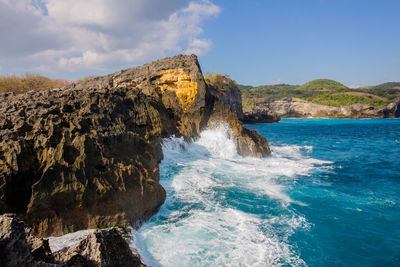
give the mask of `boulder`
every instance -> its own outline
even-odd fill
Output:
[[[59,264],[64,264],[67,266],[75,266],[85,264],[84,266],[118,266],[123,267],[140,266],[144,266],[138,256],[133,254],[129,247],[128,243],[124,239],[119,231],[115,228],[98,230],[90,234],[85,238],[76,244],[72,245],[53,254],[56,262]]]
[[[47,239],[39,238],[31,235],[31,229],[23,222],[18,219],[12,214],[0,215],[0,266],[10,267],[29,266],[47,267],[82,266],[105,266],[109,267],[130,266],[144,266],[141,261],[139,256],[133,254],[124,238],[116,228],[97,230],[76,244],[54,253],[51,252]]]
[[[397,99],[396,101],[390,104],[386,107],[383,109],[383,113],[385,118],[399,118],[400,116],[400,99]]]

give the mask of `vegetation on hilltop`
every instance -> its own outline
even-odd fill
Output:
[[[357,88],[356,90],[362,91],[365,92],[376,95],[378,96],[387,98],[389,100],[393,101],[397,98],[400,97],[400,82],[387,82],[389,83],[384,83],[376,86],[372,86]]]
[[[265,85],[256,87],[249,89],[241,90],[243,98],[277,98],[289,96],[299,96],[299,97],[303,96],[302,92],[297,92],[296,89],[299,86],[295,85],[282,84],[278,84],[276,85]]]
[[[350,89],[346,86],[336,81],[328,79],[317,79],[312,81],[311,81],[297,88],[297,89],[301,91],[318,92],[333,92],[346,91]]]
[[[55,88],[62,87],[71,83],[70,81],[59,79],[52,79],[38,74],[26,73],[25,75],[19,76],[14,75],[2,76],[0,78],[0,92],[13,92],[18,94],[26,92],[32,90],[46,90]]]
[[[225,90],[229,88],[239,88],[238,83],[237,85],[236,81],[232,80],[229,75],[226,74],[216,73],[207,72],[206,76],[205,77],[205,81],[207,84],[211,84],[217,87],[218,89]]]
[[[241,89],[243,101],[243,106],[251,107],[264,102],[268,99],[287,97],[295,97],[319,104],[334,106],[343,106],[355,104],[368,104],[376,107],[381,108],[394,101],[400,96],[400,83],[387,83],[375,86],[371,86],[362,88],[350,88],[336,81],[327,79],[317,79],[300,86],[298,85],[281,84],[275,85],[264,85],[246,89]]]
[[[238,84],[239,89],[241,90],[245,90],[254,88],[254,87],[250,85],[246,85]]]
[[[346,94],[328,94],[326,93],[309,100],[314,103],[325,105],[334,106],[338,107],[341,106],[346,106],[354,104],[359,104],[372,105],[378,108],[382,108],[391,103],[391,101],[374,99],[373,98],[369,96],[365,96]]]

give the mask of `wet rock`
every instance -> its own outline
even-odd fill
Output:
[[[270,151],[266,139],[255,132],[244,128],[232,107],[238,101],[235,97],[231,102],[227,93],[206,85],[196,55],[162,59],[136,68],[124,70],[102,77],[94,77],[80,83],[48,91],[31,91],[25,94],[0,94],[0,213],[13,212],[30,225],[34,234],[38,236],[60,235],[82,229],[106,227],[131,224],[138,225],[156,212],[166,199],[165,191],[159,183],[158,163],[162,160],[161,139],[173,135],[182,136],[187,140],[198,137],[202,130],[216,123],[227,123],[232,129],[239,153],[248,156],[266,156]]]

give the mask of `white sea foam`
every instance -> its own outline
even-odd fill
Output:
[[[313,147],[287,146],[272,146],[273,154],[263,159],[237,156],[235,145],[230,138],[231,134],[230,129],[223,125],[202,132],[201,137],[189,145],[183,139],[174,137],[164,140],[163,145],[164,159],[160,166],[161,174],[161,184],[167,189],[167,200],[157,215],[134,234],[135,238],[134,243],[146,264],[153,266],[269,266],[289,265],[298,266],[306,265],[289,242],[289,237],[298,229],[306,230],[311,227],[305,218],[289,209],[292,203],[303,204],[292,200],[286,192],[288,186],[301,176],[309,175],[312,170],[330,163],[308,157]],[[248,209],[236,207],[228,193],[236,191],[242,194],[261,199],[263,204],[274,201],[280,203],[283,212],[268,214],[269,206],[256,207],[266,212],[252,213],[254,203],[250,202]],[[240,199],[238,199],[239,205],[246,206]]]

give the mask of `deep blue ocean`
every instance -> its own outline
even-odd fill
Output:
[[[160,166],[161,182],[167,192],[167,199],[161,210],[138,230],[134,232],[134,244],[138,249],[144,262],[154,266],[400,266],[400,119],[386,119],[351,120],[343,119],[283,119],[279,123],[247,125],[267,138],[273,151],[271,156],[263,159],[245,158],[236,154],[236,148],[230,138],[231,131],[223,125],[203,132],[201,138],[189,144],[178,138],[165,139],[163,144],[164,158]]]

